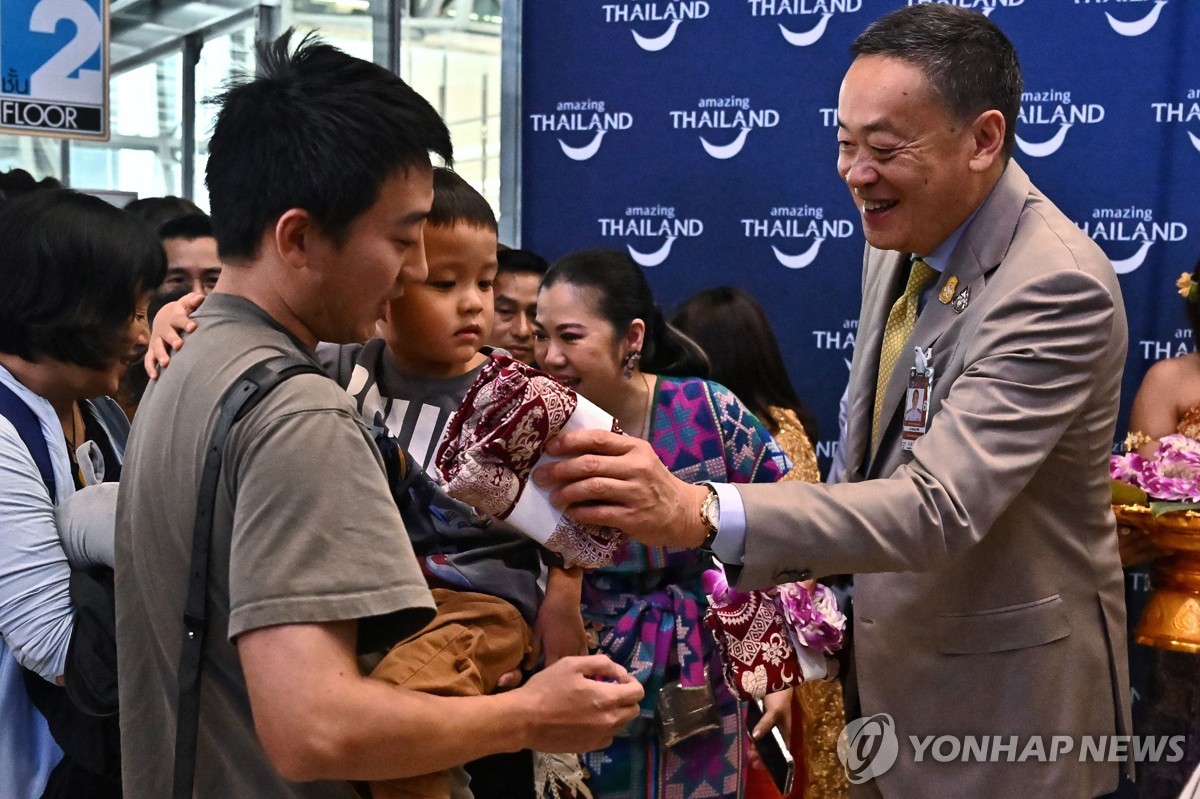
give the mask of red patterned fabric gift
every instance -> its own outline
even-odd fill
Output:
[[[547,494],[529,482],[530,473],[539,462],[551,460],[543,454],[548,440],[561,431],[576,428],[599,427],[619,432],[612,417],[547,375],[516,360],[502,356],[492,356],[466,394],[462,404],[450,421],[435,460],[449,495],[475,507],[479,512],[500,518],[564,557],[567,562],[589,568],[609,564],[620,540],[618,530],[574,523],[551,506]]]
[[[802,584],[795,583],[764,591],[739,591],[729,587],[724,572],[718,569],[704,573],[705,590],[711,595],[704,622],[712,632],[717,643],[725,681],[731,692],[741,699],[755,699],[798,685],[807,680],[824,678],[830,673],[828,657],[841,647],[846,622],[827,588],[818,584],[812,591]]]

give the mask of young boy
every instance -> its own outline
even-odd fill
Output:
[[[404,514],[409,535],[438,607],[438,615],[426,629],[390,650],[372,676],[429,693],[456,695],[492,692],[499,677],[525,663],[532,666],[543,649],[547,665],[563,656],[587,653],[579,604],[582,572],[543,565],[554,556],[505,524],[479,519],[469,507],[444,495],[422,470],[432,473],[434,456],[446,425],[490,355],[484,344],[492,329],[497,237],[496,218],[484,198],[460,177],[447,169],[434,169],[434,202],[423,234],[429,275],[422,284],[407,284],[403,294],[390,302],[377,330],[381,336],[364,344],[318,350],[323,358],[337,357],[326,367],[353,396],[364,422],[371,426],[390,471],[396,502],[418,510]],[[372,785],[374,798],[449,796],[448,774],[442,773]]]

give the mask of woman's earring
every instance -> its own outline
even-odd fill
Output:
[[[626,381],[632,379],[634,370],[640,360],[641,355],[639,350],[630,350],[623,360],[623,377]]]

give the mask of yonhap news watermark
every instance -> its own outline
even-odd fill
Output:
[[[1178,763],[1185,758],[1186,735],[1162,736],[1109,735],[1103,736],[1027,735],[899,735],[894,720],[888,713],[852,720],[840,733],[836,750],[851,783],[860,784],[889,771],[899,757],[902,740],[906,743],[913,762],[931,764],[960,762],[983,763],[1048,763],[1065,761],[1122,763],[1131,760],[1138,763],[1155,762]]]

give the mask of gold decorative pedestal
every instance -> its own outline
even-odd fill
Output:
[[[1137,643],[1180,652],[1200,653],[1200,514],[1191,511],[1167,513],[1152,519],[1147,512],[1145,528],[1155,545],[1173,554],[1158,561],[1153,566],[1151,596],[1135,631],[1134,638]]]

